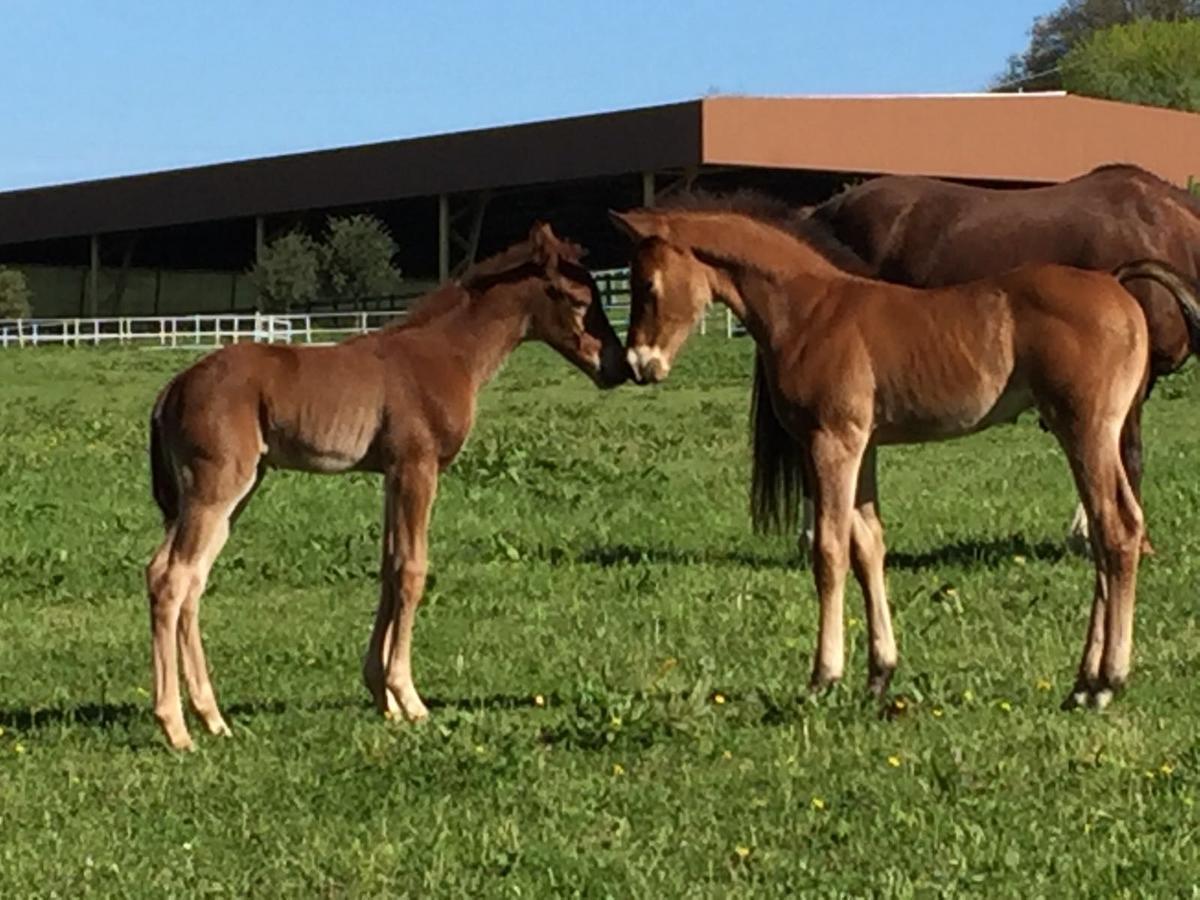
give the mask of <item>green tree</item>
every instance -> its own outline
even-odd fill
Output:
[[[1200,21],[1162,22],[1143,20],[1126,25],[1112,27],[1095,33],[1075,46],[1060,62],[1064,86],[1071,92],[1094,97],[1200,112]]]
[[[24,273],[17,270],[0,267],[0,320],[7,319],[20,319],[29,318],[32,313],[31,293]]]
[[[259,309],[269,312],[285,312],[294,308],[311,304],[318,296],[321,288],[320,267],[320,250],[314,241],[302,232],[293,231],[270,242],[264,247],[261,257],[252,270],[251,277],[259,296]]]
[[[353,301],[371,297],[383,297],[395,294],[401,285],[401,273],[393,261],[399,248],[385,225],[373,216],[360,214],[347,217],[332,217],[328,219],[326,238],[320,248],[321,270],[324,293],[336,300]]]
[[[1068,0],[1055,11],[1035,19],[1030,31],[1030,44],[1023,53],[1010,57],[1006,71],[994,83],[993,90],[1011,91],[1056,90],[1065,87],[1059,65],[1065,55],[1095,32],[1117,25],[1128,24],[1139,20],[1178,21],[1200,18],[1200,0]]]

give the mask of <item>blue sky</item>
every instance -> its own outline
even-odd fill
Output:
[[[630,0],[475,2],[305,2],[204,0],[198,3],[61,0],[0,0],[0,190],[674,101],[711,93],[812,94],[972,91],[982,88],[1025,43],[1032,19],[1058,6],[1057,0],[797,0],[653,3]]]

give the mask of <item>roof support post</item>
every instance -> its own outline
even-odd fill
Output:
[[[260,215],[255,217],[255,263],[259,265],[262,261],[265,248],[265,226],[264,217]]]
[[[98,317],[99,271],[100,265],[100,249],[99,236],[94,234],[90,236],[90,249],[88,291],[88,316],[94,319]]]
[[[642,186],[642,205],[645,207],[653,207],[655,200],[655,173],[651,171],[646,171],[641,174]]]
[[[449,196],[443,193],[438,195],[438,276],[440,283],[448,280],[450,269],[450,217]]]

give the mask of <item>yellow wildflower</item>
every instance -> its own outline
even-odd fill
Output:
[[[975,699],[975,695],[971,689],[968,689],[963,692],[962,697],[964,701],[969,702],[973,701]]]
[[[1001,700],[998,705],[1001,710],[1007,712],[1011,712],[1012,708],[1011,703],[1006,700]]]
[[[907,703],[904,698],[896,698],[893,705],[896,710],[899,711],[906,709]]]
[[[713,702],[717,705],[722,705],[726,702],[726,698],[723,694],[718,692],[713,697]]]
[[[18,755],[23,755],[26,751],[26,747],[21,743],[19,742],[14,745],[13,750]]]
[[[857,627],[859,624],[859,620],[855,617],[852,616],[848,618],[846,623],[849,628]]]
[[[735,854],[741,859],[745,859],[751,854],[751,848],[741,845],[735,847]]]
[[[726,760],[731,760],[733,756],[732,752],[726,749],[722,754],[722,758]]]
[[[811,803],[812,808],[819,811],[824,810],[826,805],[822,797],[812,796]]]
[[[540,694],[536,694],[533,699],[534,705],[538,707],[544,707],[546,702],[544,696]]]
[[[1174,766],[1165,762],[1161,765],[1160,770],[1164,776],[1170,776],[1174,770]]]
[[[936,718],[941,718],[943,715],[943,711],[941,707],[936,707],[931,710],[932,715]]]
[[[482,745],[476,745],[474,749],[477,754],[483,754],[485,751],[485,747]]]
[[[1052,687],[1051,683],[1048,679],[1040,678],[1036,683],[1037,690],[1042,691],[1050,691]]]
[[[1026,558],[1022,555],[1014,555],[1013,560],[1017,565],[1024,565],[1026,562]]]
[[[896,755],[892,755],[887,758],[887,763],[892,767],[899,767],[903,764],[900,756]]]
[[[614,763],[612,769],[612,773],[614,777],[621,776],[625,775],[626,771],[622,765],[618,763]]]

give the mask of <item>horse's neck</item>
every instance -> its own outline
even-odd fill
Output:
[[[468,297],[455,307],[419,326],[425,340],[440,342],[442,351],[455,360],[477,392],[494,376],[506,358],[524,338],[528,327],[527,299],[520,285],[498,284]]]

